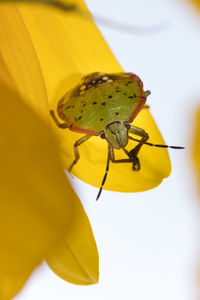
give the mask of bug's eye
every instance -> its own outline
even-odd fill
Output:
[[[131,127],[131,125],[127,123],[126,122],[125,127],[129,130]]]
[[[104,132],[99,136],[103,139],[107,138],[106,137]]]

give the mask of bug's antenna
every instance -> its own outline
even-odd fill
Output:
[[[163,148],[179,149],[185,149],[185,147],[179,146],[171,146],[167,145],[155,144],[147,142],[142,143],[150,146],[153,146]],[[140,142],[140,140],[132,137],[130,136],[129,135],[129,139],[139,142]]]
[[[103,186],[105,183],[107,176],[107,174],[109,170],[110,155],[110,152],[108,148],[108,154],[106,167],[106,171],[102,181],[101,186],[99,190],[98,194],[96,198],[96,202],[98,200],[101,194]]]

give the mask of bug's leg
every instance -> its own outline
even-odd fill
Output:
[[[144,92],[145,96],[146,97],[147,97],[152,93],[148,90]]]
[[[101,186],[98,193],[96,200],[96,201],[98,200],[100,196],[104,185],[106,180],[109,169],[109,164],[110,160],[115,163],[134,162],[133,161],[133,160],[129,158],[130,159],[127,159],[115,160],[114,151],[113,147],[109,144],[108,145],[108,154],[106,167],[106,171],[102,181]]]
[[[118,163],[133,162],[133,160],[131,156],[128,152],[127,150],[123,149],[128,156],[130,158],[124,159],[115,159],[115,156],[113,147],[109,144],[108,145],[108,155],[106,167],[106,171],[102,181],[101,186],[98,193],[96,200],[98,200],[100,196],[104,185],[106,181],[107,176],[109,169],[109,164],[111,160],[114,163]]]
[[[135,147],[130,151],[128,152],[130,157],[132,157],[133,160],[134,158],[133,165],[133,170],[138,170],[140,169],[140,165],[139,160],[137,156],[143,144],[148,140],[149,136],[143,129],[137,127],[131,126],[130,130],[129,128],[129,133],[131,133],[137,135],[141,137],[141,139],[136,147]]]
[[[146,97],[147,97],[152,93],[148,90],[144,92],[145,96]],[[143,105],[143,109],[146,109],[151,107],[149,105],[145,105],[144,107]]]
[[[71,172],[72,169],[75,164],[76,164],[80,157],[80,155],[78,151],[78,146],[80,146],[80,145],[91,137],[91,135],[84,135],[82,138],[76,141],[73,147],[74,148],[74,152],[75,158],[73,162],[70,167],[69,166],[68,172]]]
[[[60,123],[58,119],[57,119],[55,114],[53,110],[50,110],[50,114],[56,125],[60,128],[65,129],[70,127],[65,123]]]
[[[129,152],[124,148],[121,149],[124,150],[124,152],[128,155],[129,159],[117,159],[116,161],[114,153],[114,148],[110,145],[109,144],[110,150],[109,148],[110,154],[110,160],[114,163],[126,163],[133,162],[133,160]]]
[[[131,156],[127,150],[123,149],[125,152],[129,157],[129,159],[123,159],[115,160],[114,151],[113,147],[109,144],[108,145],[108,154],[106,167],[106,171],[102,181],[101,186],[100,188],[97,196],[96,201],[98,200],[100,196],[104,185],[106,180],[109,169],[109,164],[110,160],[114,163],[120,163],[129,162],[133,162],[133,160]]]

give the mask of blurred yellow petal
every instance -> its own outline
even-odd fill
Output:
[[[14,86],[23,97],[28,100],[28,104],[32,106],[37,112],[44,117],[48,117],[48,111],[47,98],[43,78],[38,60],[31,40],[22,18],[14,4],[0,4],[0,31],[1,35],[0,42],[0,54],[4,63],[9,71],[13,81]]]
[[[64,279],[73,282],[73,277],[80,278],[79,284],[85,284],[97,282],[98,278],[98,254],[95,242],[88,219],[79,200],[73,191],[62,169],[55,140],[52,135],[50,128],[34,113],[10,87],[26,95],[26,102],[40,112],[41,116],[49,115],[46,104],[46,96],[42,76],[37,59],[32,59],[34,55],[34,49],[31,45],[29,36],[22,24],[22,20],[14,6],[10,5],[6,7],[0,6],[0,13],[1,17],[0,30],[3,38],[0,42],[0,77],[7,84],[0,82],[1,111],[0,122],[1,138],[0,143],[1,171],[1,198],[5,200],[0,203],[0,283],[0,300],[9,299],[19,291],[29,276],[31,272],[51,250],[56,239],[56,244],[61,244],[61,240],[65,238],[66,242],[64,246],[62,258],[57,253],[51,253],[54,262],[59,261],[60,266],[65,273],[69,272],[70,276],[65,275]],[[87,272],[90,276],[87,280],[83,278]],[[83,269],[77,269],[76,264],[82,265]],[[33,79],[31,84],[31,77],[38,75]],[[17,22],[12,22],[12,16]],[[73,239],[77,241],[75,245]]]
[[[67,180],[65,175],[62,170],[55,145],[53,137],[48,128],[22,101],[19,96],[4,84],[0,82],[1,113],[0,120],[0,137],[1,176],[0,183],[1,198],[0,205],[0,288],[0,299],[8,298],[12,296],[21,286],[34,267],[36,267],[41,261],[48,249],[66,227],[71,219],[72,201],[77,198]]]
[[[91,229],[89,231],[89,222],[81,212],[82,208],[76,204],[71,216],[73,221],[70,226],[63,239],[57,244],[55,249],[53,249],[52,254],[48,256],[46,260],[49,265],[56,274],[62,278],[72,283],[83,285],[93,284],[98,282],[99,275],[98,270],[99,261],[98,256],[96,245],[93,241],[93,235]]]
[[[9,299],[18,292],[32,271],[41,261],[55,247],[53,243],[60,245],[65,237],[65,242],[61,258],[59,252],[51,253],[54,263],[60,262],[56,269],[57,273],[65,271],[66,275],[62,277],[66,280],[81,284],[90,284],[98,281],[98,254],[89,222],[80,202],[71,187],[61,167],[55,142],[48,128],[22,101],[19,97],[0,81],[0,96],[3,100],[1,104],[0,128],[1,134],[0,148],[1,166],[1,173],[0,188],[1,192],[0,213],[0,288],[0,300]],[[77,269],[77,264],[83,267]],[[87,283],[85,277],[88,272]],[[80,278],[79,282],[73,278]]]
[[[93,71],[112,72],[118,72],[122,70],[106,44],[94,23],[87,19],[75,13],[65,13],[58,11],[53,11],[48,8],[42,8],[39,10],[35,7],[30,8],[24,5],[17,5],[29,32],[36,50],[37,55],[40,62],[46,85],[50,103],[50,107],[55,110],[58,101],[68,90],[76,85],[82,76]],[[139,156],[141,160],[141,172],[133,172],[130,165],[126,164],[115,165],[111,163],[108,179],[105,185],[105,189],[126,192],[135,192],[150,189],[160,184],[164,178],[169,176],[171,169],[170,162],[167,151],[162,149],[156,149],[144,146]],[[79,178],[97,187],[101,184],[102,177],[105,171],[105,167],[107,154],[107,147],[106,142],[94,137],[80,147],[81,158],[77,165],[73,168],[73,174]],[[55,129],[60,141],[61,154],[63,159],[63,163],[66,170],[74,159],[73,148],[73,143],[82,136],[66,130]],[[163,144],[164,142],[149,112],[145,109],[135,120],[134,124],[144,129],[149,133],[151,142]],[[87,10],[83,1],[76,1],[80,9]],[[119,155],[123,156],[120,150]]]
[[[195,126],[194,139],[194,147],[193,156],[196,169],[197,173],[198,183],[199,193],[200,191],[200,107],[197,112],[195,120],[196,122]]]
[[[190,2],[192,2],[199,11],[200,9],[200,0],[190,0]]]

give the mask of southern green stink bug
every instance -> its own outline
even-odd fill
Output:
[[[146,99],[151,91],[143,91],[143,84],[139,77],[132,73],[126,73],[106,74],[95,72],[84,77],[80,83],[63,97],[58,103],[57,112],[59,116],[65,123],[60,123],[56,117],[54,111],[50,111],[52,117],[58,127],[63,129],[67,128],[72,131],[84,134],[86,134],[74,143],[74,150],[75,158],[68,171],[70,172],[80,157],[78,149],[78,146],[93,136],[99,136],[103,139],[106,139],[108,143],[108,154],[106,170],[97,198],[98,200],[105,182],[109,168],[109,162],[118,163],[130,162],[134,171],[140,171],[140,162],[138,158],[138,154],[143,144],[154,146],[168,148],[183,149],[183,147],[170,146],[166,145],[155,145],[147,142],[149,135],[143,129],[130,125],[141,109],[148,106],[144,106]],[[128,158],[115,160],[114,149],[123,149]],[[139,143],[130,151],[125,148],[129,140],[134,140]],[[128,134],[133,134],[142,138],[139,141]]]

